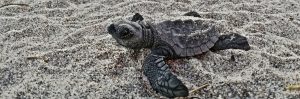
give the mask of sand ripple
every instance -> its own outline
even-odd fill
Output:
[[[158,22],[168,19],[174,19],[176,18],[187,19],[192,17],[182,17],[183,14],[189,11],[194,11],[199,12],[201,19],[205,19],[213,21],[220,27],[223,34],[236,33],[246,36],[249,40],[252,49],[250,51],[234,50],[229,50],[219,51],[215,53],[211,52],[197,58],[185,59],[180,59],[173,65],[178,67],[176,73],[191,90],[204,84],[209,83],[209,87],[190,95],[203,98],[236,98],[240,97],[257,98],[294,98],[299,97],[299,93],[289,92],[285,88],[288,84],[300,82],[300,4],[299,0],[187,0],[0,0],[0,75],[0,98],[6,99],[13,98],[117,98],[146,97],[159,98],[152,93],[149,93],[142,78],[142,73],[141,69],[144,58],[150,51],[144,50],[135,56],[128,50],[116,44],[116,43],[106,31],[106,26],[110,23],[125,18],[131,17],[134,13],[139,12],[149,21]],[[24,5],[9,5],[11,4],[26,4]]]

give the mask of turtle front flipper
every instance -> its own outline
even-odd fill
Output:
[[[165,96],[170,98],[179,97],[184,97],[188,96],[188,90],[186,86],[174,75],[171,72],[169,68],[169,65],[166,64],[164,60],[165,57],[163,56],[156,55],[152,53],[153,54],[148,55],[145,61],[143,66],[144,74],[148,79],[153,89],[157,92]]]
[[[215,44],[210,50],[215,51],[227,49],[238,49],[247,50],[245,51],[250,50],[250,47],[246,37],[233,33],[235,34],[221,35],[220,36],[218,40]]]

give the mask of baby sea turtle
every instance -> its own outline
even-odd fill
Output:
[[[179,97],[184,97],[188,96],[188,89],[171,71],[169,65],[165,63],[165,60],[168,59],[187,57],[198,55],[211,50],[215,51],[219,50],[228,49],[238,49],[249,50],[250,48],[248,43],[247,38],[237,34],[219,35],[218,31],[214,25],[204,24],[204,21],[198,20],[176,20],[172,21],[168,20],[156,24],[144,21],[144,18],[138,13],[136,13],[131,20],[125,20],[115,23],[109,25],[107,29],[114,39],[121,45],[127,48],[136,49],[147,48],[151,49],[151,53],[147,56],[143,64],[143,72],[149,81],[153,90],[165,96],[170,98]]]

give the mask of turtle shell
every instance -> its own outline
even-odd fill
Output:
[[[156,25],[156,29],[161,40],[169,44],[173,49],[178,56],[186,57],[187,56],[193,56],[205,52],[209,51],[210,47],[211,49],[217,41],[219,36],[219,33],[215,27],[215,26],[208,24],[204,24],[204,21],[200,20],[194,20],[196,21],[189,19],[191,20],[179,20],[169,21],[171,20],[161,22]]]

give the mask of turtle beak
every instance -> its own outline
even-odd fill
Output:
[[[116,29],[114,24],[110,24],[112,25],[109,25],[107,29],[109,34],[113,34],[116,33]]]

